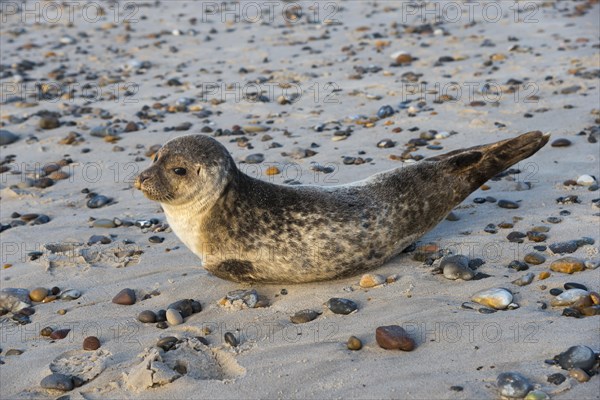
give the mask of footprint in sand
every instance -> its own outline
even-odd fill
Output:
[[[229,380],[244,375],[246,370],[238,364],[231,354],[220,350],[210,348],[194,338],[186,338],[177,343],[172,349],[166,352],[156,347],[148,348],[138,356],[143,360],[124,375],[124,379],[128,386],[135,390],[143,390],[148,388],[166,385],[184,376],[197,380]]]

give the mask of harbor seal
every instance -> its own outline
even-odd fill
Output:
[[[148,198],[161,204],[171,228],[186,246],[202,259],[204,268],[218,277],[238,282],[297,283],[327,280],[351,276],[382,265],[435,226],[457,205],[489,179],[511,166],[535,153],[547,143],[549,136],[537,131],[495,143],[458,150],[405,166],[376,174],[362,181],[331,187],[304,185],[278,185],[253,178],[241,172],[225,147],[213,138],[202,135],[188,135],[169,140],[158,152],[152,164],[136,178],[135,186]]]

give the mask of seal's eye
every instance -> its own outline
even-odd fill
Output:
[[[153,160],[153,162],[156,162],[158,159],[158,154],[155,154]]]
[[[177,168],[173,169],[173,172],[178,175],[182,176],[186,175],[187,172],[185,168]]]

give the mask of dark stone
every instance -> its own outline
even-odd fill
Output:
[[[550,249],[553,253],[558,254],[572,253],[576,251],[579,247],[577,241],[570,241],[566,242],[561,242],[548,245]]]
[[[583,317],[580,311],[576,309],[572,308],[566,308],[564,309],[563,310],[562,315],[568,317],[581,318]]]
[[[51,389],[65,391],[71,391],[74,387],[72,377],[65,375],[57,373],[52,373],[52,374],[43,378],[40,384],[41,387],[47,389]]]
[[[525,263],[521,261],[517,260],[514,260],[509,263],[508,268],[513,269],[517,271],[524,271],[529,269],[529,266]]]
[[[588,288],[585,285],[573,282],[568,282],[564,284],[564,286],[565,290],[574,289],[579,289],[586,290],[587,292]]]
[[[191,299],[185,299],[174,302],[167,307],[167,309],[174,309],[179,311],[181,315],[184,319],[188,317],[194,313],[193,300]]]
[[[233,347],[237,347],[239,344],[238,340],[237,339],[234,334],[230,332],[226,332],[224,335],[224,339],[226,343]]]
[[[381,326],[376,329],[376,341],[381,348],[392,350],[396,349],[404,351],[411,351],[415,348],[415,344],[414,340],[410,338],[405,330],[401,327],[397,325],[392,325],[388,326]]]
[[[358,308],[357,304],[353,301],[348,299],[340,298],[330,298],[326,304],[326,305],[333,313],[338,314],[342,314],[346,315],[351,313],[357,310]]]
[[[519,208],[519,204],[515,202],[507,200],[499,200],[497,204],[499,207],[507,209],[515,209]]]
[[[588,371],[592,369],[596,362],[596,356],[593,350],[586,346],[579,345],[571,347],[566,351],[558,355],[556,358],[559,364],[563,369],[568,370],[572,368],[580,368],[586,371]]]
[[[563,383],[566,379],[566,376],[560,373],[556,373],[552,374],[547,377],[547,381],[555,385],[559,385]]]
[[[526,234],[516,231],[512,231],[514,232],[510,232],[507,236],[507,238],[510,242],[517,243],[522,243],[524,242],[523,238],[526,237]]]

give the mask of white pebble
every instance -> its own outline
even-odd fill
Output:
[[[449,132],[443,131],[436,133],[435,135],[435,139],[444,139],[450,136]]]
[[[166,318],[169,324],[172,325],[178,325],[182,323],[183,323],[183,318],[178,310],[172,309],[168,309],[166,312]]]
[[[596,182],[594,178],[595,177],[593,177],[589,175],[585,174],[580,176],[577,178],[577,184],[581,186],[590,186]]]
[[[497,309],[506,309],[512,301],[513,299],[512,293],[505,289],[501,288],[493,288],[491,289],[483,290],[477,293],[472,296],[471,300],[480,304]]]

